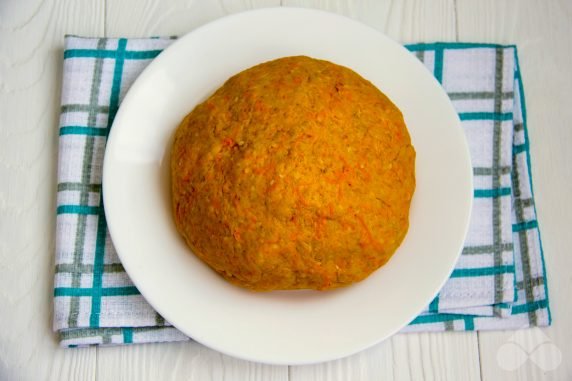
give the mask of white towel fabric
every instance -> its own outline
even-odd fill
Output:
[[[425,311],[402,331],[501,329],[548,325],[550,321],[545,271],[531,185],[529,149],[523,91],[515,47],[485,44],[436,43],[406,46],[421,60],[443,85],[459,114],[470,147],[474,172],[475,196],[470,228],[463,251],[451,278]],[[76,346],[189,340],[186,336],[171,326],[151,308],[130,281],[117,256],[107,230],[101,198],[101,170],[107,135],[120,103],[129,87],[147,64],[174,40],[167,38],[127,39],[66,37],[58,167],[56,262],[54,299],[54,329],[60,333],[61,346]]]

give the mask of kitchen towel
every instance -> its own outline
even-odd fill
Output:
[[[469,231],[461,256],[450,278],[438,295],[420,315],[404,328],[403,332],[420,331],[508,329],[550,325],[546,276],[532,190],[529,147],[523,89],[518,63],[516,47],[488,44],[434,43],[407,45],[408,49],[420,59],[444,87],[458,112],[470,147],[474,178],[474,201]],[[55,281],[54,288],[54,329],[58,332],[61,346],[77,346],[189,340],[153,310],[130,281],[117,256],[107,229],[101,195],[102,164],[107,136],[120,103],[128,89],[143,69],[165,48],[173,42],[171,38],[116,39],[67,36],[65,41],[64,64],[59,140]]]

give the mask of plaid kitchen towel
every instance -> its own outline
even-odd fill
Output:
[[[424,312],[404,328],[403,332],[455,330],[511,329],[534,326],[545,326],[551,324],[545,266],[533,195],[524,93],[516,47],[491,44],[437,43],[411,45],[407,46],[434,74],[448,94],[459,115],[470,148],[474,179],[474,203],[468,232],[463,250],[450,279]]]
[[[462,254],[450,279],[436,298],[404,331],[506,329],[550,324],[545,269],[531,185],[529,148],[523,90],[515,47],[483,44],[436,43],[407,46],[434,74],[448,93],[459,115],[470,146],[474,173],[475,197],[469,231]],[[131,39],[84,38],[68,36],[65,44],[58,170],[56,261],[54,298],[54,329],[59,333],[61,345],[70,347],[94,344],[116,344],[189,340],[183,334],[171,326],[149,306],[130,281],[117,256],[107,230],[101,196],[101,174],[106,138],[122,98],[137,76],[150,61],[173,41],[167,38]]]

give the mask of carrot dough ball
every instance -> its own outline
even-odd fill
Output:
[[[186,116],[176,131],[171,158],[172,194],[174,217],[177,228],[195,255],[233,284],[257,291],[300,289],[328,290],[358,282],[386,263],[401,243],[408,229],[409,209],[415,186],[415,152],[400,110],[377,88],[352,70],[332,63],[303,56],[283,58],[257,65],[232,77],[210,97]]]

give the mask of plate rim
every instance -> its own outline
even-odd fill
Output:
[[[107,139],[103,164],[102,185],[103,198],[104,204],[108,204],[108,199],[112,193],[109,179],[110,173],[110,163],[112,155],[107,155],[114,147],[114,137],[118,128],[112,128],[123,121],[125,110],[121,105],[130,100],[145,81],[150,72],[161,65],[166,53],[184,45],[191,36],[210,28],[215,28],[231,19],[241,18],[246,14],[257,13],[261,14],[289,12],[298,12],[310,14],[323,15],[353,23],[357,26],[366,28],[408,54],[411,54],[405,47],[378,30],[366,24],[341,15],[321,10],[296,7],[272,7],[245,11],[233,14],[216,19],[190,31],[176,40],[155,58],[139,75],[125,96],[118,110]],[[317,363],[346,357],[362,351],[389,338],[409,324],[409,320],[382,337],[376,337],[349,351],[338,351],[343,352],[332,356],[331,353],[315,357],[306,361],[293,361],[251,357],[218,345],[204,338],[197,339],[195,333],[191,336],[186,328],[173,327],[178,329],[193,340],[222,353],[245,360],[274,365],[303,365]],[[129,259],[125,262],[125,252],[119,249],[114,239],[114,223],[113,212],[105,209],[108,230],[120,259],[124,266],[126,273],[148,303],[163,316],[171,315],[161,306],[148,300],[144,291],[147,287],[138,275],[133,278]],[[473,203],[472,191],[473,187],[472,165],[470,159],[470,154],[466,137],[463,138],[464,149],[471,174],[469,178],[469,187],[472,194],[469,198],[464,226],[463,242],[467,234]],[[433,295],[435,297],[449,278],[461,253],[462,243],[455,259],[449,267],[447,274]],[[456,128],[462,129],[460,119],[449,99],[449,106],[455,118]],[[448,97],[445,91],[429,71],[428,74],[443,94]],[[418,65],[425,66],[419,61],[415,60]],[[418,315],[419,311],[411,317],[413,318]]]

